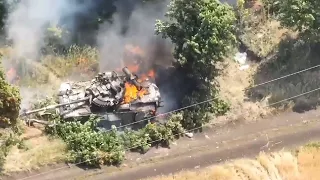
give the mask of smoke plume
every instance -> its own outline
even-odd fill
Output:
[[[66,44],[78,43],[80,42],[97,46],[99,53],[100,71],[112,70],[124,66],[123,60],[126,45],[139,46],[145,54],[145,61],[150,69],[157,65],[170,65],[172,61],[171,48],[171,43],[167,40],[157,37],[154,32],[155,24],[155,19],[162,19],[167,9],[168,0],[144,3],[140,0],[113,0],[107,1],[101,0],[89,1],[67,0],[22,0],[17,3],[9,7],[8,16],[6,20],[6,34],[11,43],[13,50],[10,57],[19,61],[26,59],[30,59],[33,61],[38,61],[41,48],[45,46],[47,42],[46,35],[49,27],[62,25],[69,30],[68,39],[64,39]],[[110,21],[106,21],[99,26],[97,31],[87,31],[86,27],[86,23],[94,21],[97,13],[108,15],[112,14]],[[174,98],[167,92],[172,91],[170,82],[162,81],[162,97],[166,107],[174,106]],[[24,104],[28,104],[28,102],[32,97],[29,90],[22,92]],[[74,41],[73,37],[79,37],[79,34],[83,37]],[[12,0],[7,0],[7,4],[12,4]],[[165,107],[163,111],[168,110]],[[23,87],[21,90],[27,89]]]
[[[117,11],[113,17],[113,21],[112,25],[109,23],[105,23],[101,25],[97,36],[97,42],[100,54],[100,71],[109,71],[126,65],[124,61],[124,53],[126,50],[126,45],[137,47],[140,47],[143,52],[144,61],[143,64],[148,69],[158,67],[156,81],[160,90],[163,103],[163,107],[157,112],[165,112],[176,108],[177,104],[175,96],[174,87],[168,73],[168,70],[160,71],[159,67],[166,67],[172,64],[173,59],[171,51],[172,47],[170,40],[165,40],[160,37],[155,35],[155,23],[156,19],[163,19],[165,12],[166,12],[169,1],[154,2],[149,4],[140,4],[141,1],[123,0],[116,3]]]
[[[8,0],[6,1],[8,13],[7,18],[5,21],[5,30],[7,38],[11,44],[12,50],[7,60],[4,59],[4,63],[5,69],[10,63],[19,64],[18,60],[27,63],[26,59],[34,61],[38,61],[41,48],[46,45],[46,34],[48,31],[48,27],[56,26],[63,23],[69,27],[74,27],[74,15],[80,12],[84,12],[90,5],[89,3],[85,4],[80,4],[75,1],[65,0],[26,0],[16,1]],[[38,95],[39,92],[31,91],[24,87],[20,87],[20,91],[22,96],[22,108],[26,107],[29,101],[33,100],[33,96]],[[43,90],[40,94],[44,94]]]
[[[97,36],[97,41],[100,53],[100,70],[104,71],[107,70],[111,70],[115,68],[121,67],[126,45],[138,46],[143,50],[146,62],[151,64],[155,63],[156,57],[154,56],[155,50],[164,49],[170,53],[170,43],[169,43],[155,35],[155,19],[162,19],[167,8],[168,1],[155,2],[151,4],[141,4],[140,1],[121,0],[116,3],[117,11],[114,15],[112,26],[109,22],[101,25]],[[156,59],[160,62],[162,60]]]
[[[49,25],[68,24],[70,27],[73,24],[72,17],[75,14],[82,11],[85,11],[90,4],[79,4],[75,1],[61,0],[23,0],[18,3],[14,5],[8,15],[6,22],[6,31],[8,39],[12,42],[13,51],[12,55],[16,58],[23,58],[36,59],[39,54],[40,49],[44,46],[45,42],[45,34]]]

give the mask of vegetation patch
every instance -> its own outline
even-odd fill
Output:
[[[252,98],[255,101],[260,101],[268,96],[268,103],[270,104],[316,89],[319,87],[319,68],[315,67],[319,65],[317,60],[319,57],[316,46],[312,46],[300,39],[298,39],[294,36],[289,35],[284,39],[282,40],[275,55],[267,61],[261,62],[256,72],[253,76],[253,84],[258,84],[304,70],[310,68],[310,70],[282,79],[261,86],[248,89],[248,96]],[[284,102],[275,106],[278,107],[293,108],[295,111],[302,112],[315,108],[319,103],[318,99],[320,94],[316,90],[315,92]]]
[[[5,76],[0,63],[0,126],[5,127],[9,126],[10,125],[14,125],[17,123],[17,119],[19,115],[20,106],[21,100],[20,94],[18,88],[11,85],[5,80]]]
[[[82,162],[89,165],[120,164],[125,158],[125,152],[129,150],[144,153],[152,146],[170,146],[170,142],[177,138],[188,130],[199,129],[206,123],[221,115],[226,114],[223,118],[234,120],[252,120],[265,116],[270,110],[266,105],[318,88],[319,72],[314,70],[258,87],[250,87],[250,85],[261,83],[316,65],[319,58],[318,50],[318,23],[319,15],[310,9],[319,5],[315,0],[304,1],[300,0],[279,2],[275,0],[265,2],[266,6],[259,9],[245,7],[246,1],[239,1],[236,11],[229,6],[212,0],[208,1],[201,0],[189,2],[182,0],[172,0],[168,8],[165,20],[157,21],[156,26],[156,33],[172,41],[174,49],[173,53],[175,60],[173,65],[178,74],[185,75],[180,80],[185,86],[178,91],[181,96],[181,106],[187,106],[210,100],[210,102],[189,108],[179,113],[169,117],[167,122],[163,124],[149,124],[144,128],[138,131],[127,130],[121,133],[114,128],[105,132],[98,131],[96,126],[99,119],[92,117],[88,121],[75,120],[66,122],[56,116],[47,116],[48,120],[56,125],[47,126],[45,130],[53,140],[44,139],[53,146],[43,147],[18,140],[10,136],[4,140],[1,156],[3,162],[6,158],[5,169],[18,171],[24,168],[28,169],[47,164],[51,161],[62,161],[66,159],[70,162],[78,163]],[[58,33],[55,38],[47,37],[46,41],[48,45],[44,49],[38,60],[16,59],[5,56],[10,64],[16,65],[19,79],[16,83],[20,85],[37,87],[44,90],[40,84],[53,88],[58,87],[61,82],[69,78],[75,80],[84,80],[93,77],[99,70],[99,52],[95,46],[83,45],[59,46],[63,37]],[[17,121],[21,100],[18,89],[10,85],[5,79],[5,73],[0,69],[0,123],[7,125],[15,125]],[[259,167],[263,165],[273,168],[280,166],[278,161],[295,159],[286,153],[279,153],[272,156],[264,155],[256,161],[243,160],[240,164],[221,167],[219,171],[231,175],[235,170],[234,166],[247,172],[246,167],[250,164],[254,164]],[[250,68],[246,70],[240,70],[239,65],[231,60],[230,50],[238,45],[239,39],[246,49],[256,55],[261,61],[257,63],[249,62]],[[294,104],[297,109],[307,110],[318,105],[320,93],[316,92],[279,105],[289,107]],[[31,108],[40,108],[56,102],[54,97],[36,104]],[[94,25],[85,29],[95,33],[100,22],[96,21],[103,11],[99,11],[98,17],[94,16]],[[11,54],[10,48],[2,48],[1,54]],[[285,171],[278,171],[277,177],[287,176]],[[261,170],[261,175],[268,178],[266,170]],[[38,151],[48,154],[48,161]],[[47,29],[55,33],[61,29]],[[245,175],[238,172],[237,177]],[[30,159],[29,165],[24,159]],[[222,177],[217,170],[216,175]],[[109,18],[104,17],[104,22]],[[290,166],[293,170],[296,166]],[[12,146],[13,150],[8,152]]]
[[[22,149],[20,144],[20,146],[13,146],[8,153],[6,157],[5,162],[3,166],[3,173],[7,174],[20,172],[23,171],[29,171],[33,170],[38,169],[43,166],[50,165],[57,163],[66,161],[67,153],[66,144],[60,139],[55,138],[51,139],[45,136],[38,136],[40,137],[35,137],[28,140],[24,140]]]
[[[188,109],[182,114],[184,115],[183,126],[187,129],[191,129],[196,127],[200,127],[211,119],[212,115],[219,115],[223,114],[229,110],[229,105],[219,98],[219,90],[216,78],[219,74],[219,70],[216,63],[223,61],[225,56],[231,49],[232,45],[236,42],[235,29],[236,15],[230,6],[214,0],[210,1],[195,1],[189,2],[182,0],[171,0],[168,11],[165,16],[170,21],[157,21],[156,26],[156,33],[161,35],[165,38],[169,38],[172,42],[174,46],[173,56],[177,60],[175,64],[176,69],[185,75],[183,82],[188,82],[185,88],[188,92],[182,92],[185,96],[182,100],[182,106],[186,106],[200,102],[211,100],[210,102],[194,107]]]
[[[264,153],[260,153],[255,159],[239,159],[232,161],[226,162],[222,165],[214,166],[198,170],[190,171],[183,171],[172,175],[166,176],[161,176],[147,179],[154,180],[171,180],[196,179],[207,180],[238,179],[240,178],[245,179],[271,179],[269,180],[282,179],[298,180],[303,179],[313,179],[315,180],[319,178],[319,168],[320,170],[319,161],[320,156],[319,153],[320,149],[318,143],[313,143],[299,148],[296,154],[294,154],[288,151],[284,151],[276,152],[268,154]]]
[[[71,162],[97,166],[98,165],[116,165],[121,163],[125,157],[125,151],[137,151],[144,154],[151,146],[158,145],[162,145],[169,146],[171,141],[180,136],[185,132],[181,125],[182,116],[179,114],[172,116],[170,120],[163,125],[149,124],[144,128],[137,131],[126,130],[123,134],[119,132],[114,128],[105,132],[96,130],[98,119],[92,115],[89,120],[84,123],[79,122],[81,121],[64,122],[56,118],[55,120],[56,126],[46,126],[46,132],[52,136],[57,136],[63,139],[67,145],[68,153],[69,151],[68,160]]]
[[[249,5],[249,1],[239,0],[238,2],[236,11],[238,16],[238,37],[243,46],[246,51],[254,55],[250,58],[258,58],[252,60],[259,60],[267,57],[273,54],[276,50],[282,38],[285,33],[290,32],[287,28],[283,28],[277,20],[270,14],[268,10],[268,6],[264,6],[261,1],[253,1],[252,0],[253,4]]]

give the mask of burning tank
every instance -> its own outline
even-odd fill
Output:
[[[152,82],[148,79],[140,80],[137,75],[131,73],[127,67],[122,69],[123,74],[119,74],[114,71],[110,72],[99,73],[92,81],[78,82],[68,82],[61,84],[58,95],[59,99],[59,104],[50,106],[43,108],[30,111],[24,111],[23,116],[51,109],[57,109],[58,114],[64,119],[80,117],[88,117],[92,114],[98,115],[101,119],[98,124],[99,129],[110,129],[114,125],[117,127],[123,127],[127,125],[134,125],[129,127],[134,128],[138,128],[144,125],[148,122],[145,118],[150,120],[155,114],[159,106],[160,108],[161,99],[159,89],[156,84]]]

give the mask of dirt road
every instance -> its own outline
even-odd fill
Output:
[[[37,175],[36,172],[25,174],[18,174],[13,177],[5,179],[29,179],[36,180],[71,179],[78,180],[83,179],[104,180],[108,179],[113,180],[119,179],[124,180],[132,180],[145,178],[157,175],[174,173],[183,169],[189,169],[200,168],[234,158],[248,157],[257,155],[261,151],[273,151],[285,148],[290,148],[314,141],[320,140],[320,120],[318,120],[320,114],[320,110],[314,110],[303,114],[293,113],[285,113],[279,116],[258,121],[254,123],[246,124],[231,124],[221,127],[216,127],[205,129],[203,133],[198,134],[191,139],[183,138],[177,141],[177,144],[168,149],[161,148],[157,149],[153,149],[144,155],[128,154],[128,159],[121,168],[107,167],[97,170],[84,170],[76,166],[72,166],[67,168],[63,165],[58,169],[54,169],[58,167],[52,167],[45,170],[41,170],[42,173]]]
[[[103,173],[92,176],[92,179],[97,180],[127,180],[142,179],[154,176],[161,175],[166,175],[183,170],[201,168],[205,167],[222,162],[226,160],[237,158],[245,157],[249,157],[257,155],[261,151],[272,151],[279,150],[286,147],[301,145],[311,140],[320,140],[320,131],[319,127],[316,128],[308,129],[291,134],[278,136],[270,139],[269,148],[266,140],[260,139],[243,144],[235,142],[236,146],[226,148],[225,146],[218,151],[209,151],[194,155],[180,157],[146,167],[141,167],[132,169],[126,172],[111,174]],[[320,126],[320,123],[316,124]]]

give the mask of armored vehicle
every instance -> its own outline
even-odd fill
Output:
[[[101,130],[110,129],[113,125],[121,129],[124,127],[134,128],[139,128],[152,120],[157,110],[160,106],[161,100],[160,91],[156,84],[147,78],[143,79],[139,79],[137,75],[131,73],[127,67],[122,69],[123,73],[109,72],[99,73],[92,81],[78,82],[66,82],[61,84],[58,95],[59,100],[59,104],[50,106],[44,108],[28,111],[24,111],[23,116],[50,109],[56,109],[58,114],[64,119],[83,117],[89,117],[92,113],[101,118],[97,126]]]

